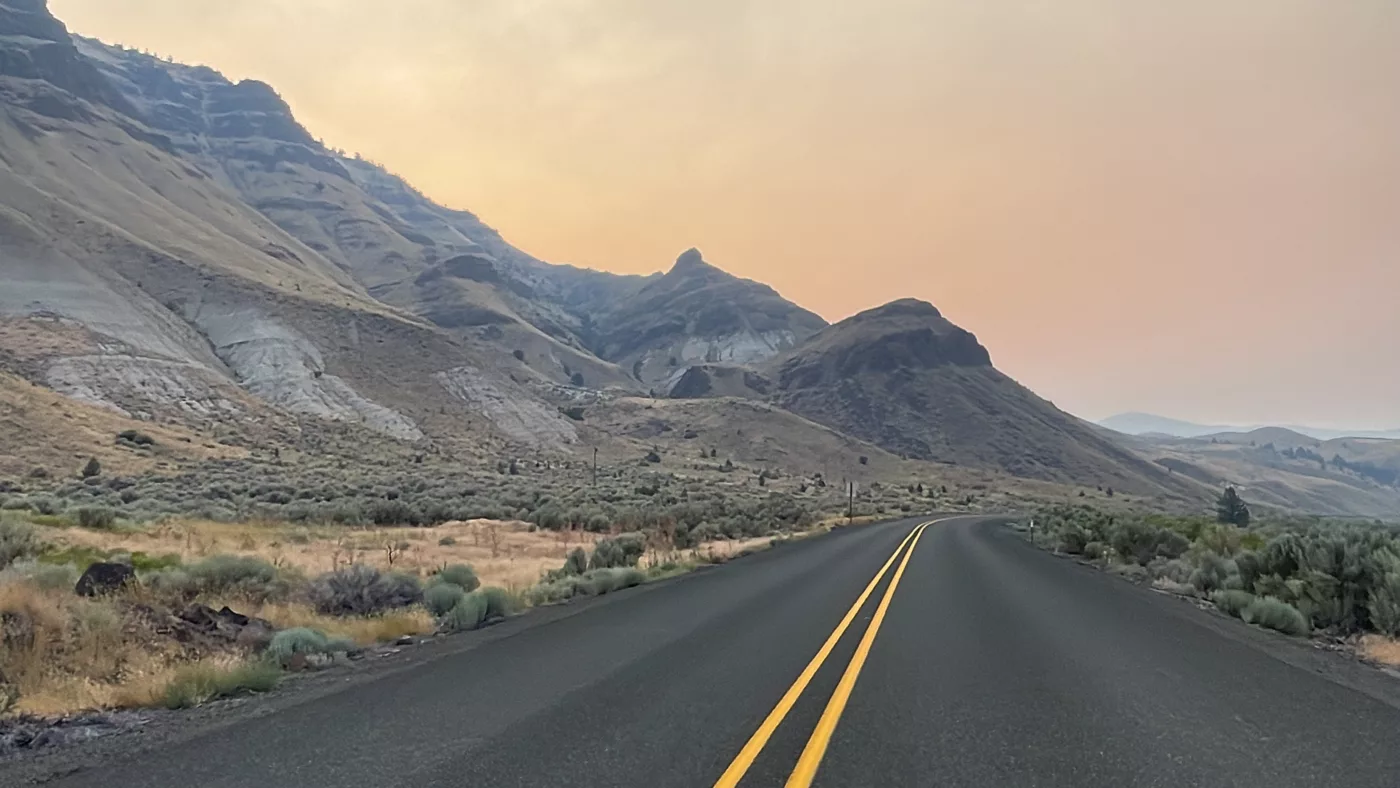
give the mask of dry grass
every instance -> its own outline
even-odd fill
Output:
[[[1400,667],[1400,640],[1393,639],[1378,635],[1366,635],[1361,642],[1361,651],[1364,656],[1379,663],[1396,667]]]
[[[118,607],[111,602],[81,599],[65,592],[46,592],[24,583],[0,584],[0,610],[8,619],[6,638],[0,642],[0,671],[20,690],[19,712],[50,716],[82,709],[143,705],[141,688],[162,685],[187,658],[177,646],[156,643],[129,628]]]
[[[248,614],[267,619],[279,629],[306,627],[319,630],[333,637],[349,639],[362,646],[392,641],[406,635],[425,635],[435,630],[435,621],[426,609],[416,608],[369,617],[335,617],[318,613],[306,605],[298,603],[271,603],[251,609]]]
[[[0,373],[0,442],[8,448],[0,456],[0,477],[22,477],[36,467],[43,467],[56,477],[75,474],[88,457],[96,457],[109,473],[134,474],[153,471],[176,462],[199,460],[215,457],[230,458],[247,456],[247,450],[216,443],[193,432],[131,419],[109,410],[71,399],[7,373]],[[116,436],[124,430],[135,430],[151,435],[158,442],[154,452],[139,452],[116,445]]]
[[[177,554],[187,562],[219,553],[257,556],[279,567],[293,567],[313,576],[353,562],[391,569],[387,547],[407,545],[394,559],[391,568],[427,575],[448,564],[465,563],[474,567],[483,584],[518,589],[534,584],[544,571],[560,567],[569,551],[583,545],[588,550],[597,537],[584,533],[531,531],[526,523],[477,520],[444,524],[436,527],[371,529],[339,527],[306,528],[284,524],[252,523],[233,524],[202,521],[174,521],[136,532],[120,533],[71,528],[54,534],[52,540],[61,544],[145,552],[152,555]]]

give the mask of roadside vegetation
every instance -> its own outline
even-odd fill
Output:
[[[1367,645],[1362,650],[1373,655],[1393,653],[1394,638],[1400,637],[1400,527],[1377,522],[1364,523],[1331,521],[1318,518],[1254,518],[1234,489],[1223,493],[1214,516],[1188,517],[1103,511],[1089,506],[1054,506],[1036,512],[1031,538],[1041,546],[1094,563],[1103,569],[1166,591],[1199,599],[1242,621],[1297,636],[1324,634]]]
[[[109,479],[98,464],[83,463],[70,480],[39,478],[0,484],[0,715],[56,716],[80,710],[163,706],[178,708],[270,689],[286,674],[360,659],[405,637],[472,630],[532,606],[602,595],[727,559],[823,525],[834,513],[817,483],[765,479],[737,492],[655,473],[625,486],[616,476],[594,487],[550,483],[542,467],[469,482],[433,474],[393,474],[386,477],[278,474],[276,466],[214,463],[183,475]],[[864,503],[898,512],[928,500],[913,486],[870,491]]]

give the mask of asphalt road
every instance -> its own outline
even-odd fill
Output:
[[[564,615],[512,621],[493,639],[406,670],[192,735],[188,740],[116,758],[49,783],[70,787],[203,786],[223,788],[399,786],[781,786],[951,786],[1380,786],[1400,787],[1400,707],[1388,687],[1400,681],[1041,552],[993,521],[964,518],[940,522],[911,537],[920,520],[843,529],[656,586],[624,592]],[[871,591],[819,664],[813,660],[867,588]]]

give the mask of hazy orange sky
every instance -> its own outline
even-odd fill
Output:
[[[447,205],[470,209],[538,258],[622,272],[657,271],[692,244],[730,272],[766,281],[790,298],[834,320],[900,296],[923,297],[984,340],[998,366],[1063,407],[1093,419],[1132,408],[1199,420],[1400,427],[1400,1],[1383,0],[550,0],[49,0],[71,30],[274,84],[314,135],[383,163]]]

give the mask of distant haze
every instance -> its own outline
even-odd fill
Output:
[[[1369,438],[1400,439],[1400,428],[1379,430],[1334,428],[1289,424],[1265,425],[1261,424],[1241,425],[1200,424],[1149,414],[1135,412],[1119,414],[1100,421],[1100,425],[1129,435],[1167,435],[1186,438],[1207,436],[1225,433],[1244,433],[1267,427],[1279,427],[1324,441],[1348,437]]]
[[[1209,422],[1400,425],[1400,219],[1400,4],[1393,0],[937,1],[740,0],[473,0],[50,0],[51,9],[75,31],[268,82],[281,91],[316,136],[386,164],[447,205],[471,209],[539,258],[623,272],[652,272],[693,244],[731,272],[769,282],[785,295],[833,320],[905,295],[932,301],[951,319],[979,335],[998,366],[1064,407],[1089,417],[1144,409]]]

